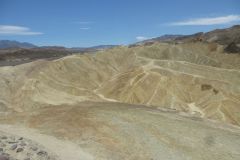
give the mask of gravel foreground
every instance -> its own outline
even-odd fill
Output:
[[[26,139],[22,137],[17,136],[8,134],[9,133],[0,132],[0,160],[57,160],[58,158],[54,155],[53,154],[48,152],[45,148],[34,142],[30,140]]]

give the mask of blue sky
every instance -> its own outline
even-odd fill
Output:
[[[240,0],[148,0],[60,0],[0,0],[0,39],[5,39],[29,42],[39,45],[61,45],[69,47],[79,46],[80,47],[91,46],[103,44],[129,44],[147,38],[156,37],[165,34],[189,34],[202,31],[207,31],[218,28],[224,28],[236,24],[240,24]]]

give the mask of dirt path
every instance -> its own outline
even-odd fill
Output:
[[[41,145],[47,149],[51,152],[55,154],[62,160],[93,160],[94,158],[90,154],[86,153],[77,145],[69,141],[61,140],[58,139],[54,137],[41,134],[39,134],[36,130],[23,127],[14,125],[0,125],[0,131],[4,131],[4,132],[19,136],[33,141]]]

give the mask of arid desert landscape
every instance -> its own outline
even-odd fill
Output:
[[[240,0],[203,0],[199,1],[189,0],[123,0],[119,1],[105,0],[23,0],[0,0],[0,160],[240,160]]]
[[[13,66],[1,66],[0,71],[0,84],[1,88],[0,97],[0,128],[1,132],[0,143],[0,151],[12,159],[59,159],[63,160],[114,159],[118,160],[123,159],[134,160],[138,159],[151,160],[165,159],[184,160],[189,159],[200,160],[204,159],[223,160],[227,159],[238,160],[240,156],[240,64],[240,53],[228,53],[225,49],[228,45],[200,38],[193,35],[190,41],[184,37],[180,40],[176,39],[167,42],[154,40],[140,43],[130,46],[119,46],[90,53],[74,54],[52,59],[39,59]],[[240,31],[237,25],[227,30],[233,32]],[[227,36],[226,30],[221,30]]]

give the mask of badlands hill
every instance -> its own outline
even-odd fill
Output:
[[[76,104],[82,101],[114,101],[135,104],[144,104],[154,108],[166,108],[198,115],[202,117],[208,118],[239,125],[240,121],[239,95],[240,91],[240,59],[239,55],[229,55],[224,53],[222,47],[215,44],[207,44],[197,43],[176,45],[156,43],[150,46],[143,46],[132,48],[120,47],[100,52],[96,54],[76,55],[69,56],[53,61],[48,61],[42,60],[13,67],[0,67],[1,81],[1,88],[4,92],[0,92],[1,104],[2,110],[25,111],[33,110],[39,108],[49,105]]]
[[[139,159],[145,160],[172,159],[192,159],[196,160],[211,159],[239,159],[240,137],[240,56],[236,54],[227,54],[224,50],[224,46],[214,43],[188,43],[179,44],[157,43],[133,47],[118,47],[98,52],[94,54],[72,55],[51,61],[41,60],[15,66],[0,67],[0,123],[0,129],[31,139],[47,148],[61,159],[128,159],[132,160]],[[61,149],[54,147],[58,145]]]

